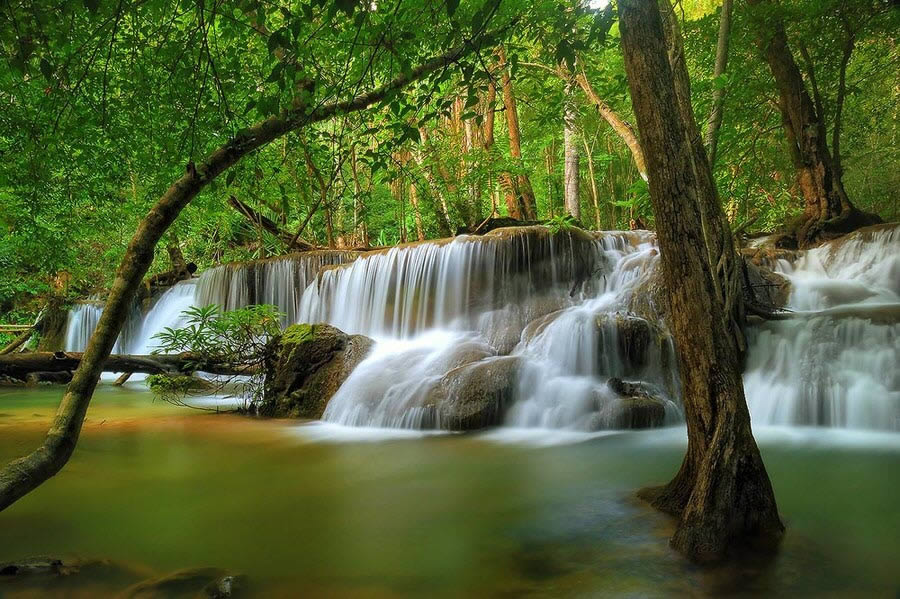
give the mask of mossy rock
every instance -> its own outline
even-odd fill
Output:
[[[655,389],[651,386],[644,383],[627,381],[617,378],[611,378],[607,383],[610,390],[619,397],[608,407],[603,415],[606,425],[611,428],[622,429],[638,429],[658,427],[665,423],[666,413],[666,402],[658,396]]]
[[[269,416],[320,419],[328,402],[352,371],[366,356],[374,343],[370,338],[360,335],[348,335],[336,328],[326,324],[295,324],[287,328],[276,343],[274,357],[266,365],[264,397],[259,413]]]

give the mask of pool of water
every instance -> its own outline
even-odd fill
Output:
[[[0,596],[99,596],[146,577],[180,569],[211,566],[245,574],[249,596],[408,597],[461,597],[708,596],[728,593],[773,596],[896,596],[900,588],[900,508],[900,434],[814,429],[763,429],[756,431],[788,531],[781,552],[769,561],[747,560],[712,570],[691,567],[666,547],[673,522],[633,499],[635,488],[665,481],[677,470],[686,443],[683,428],[587,436],[508,429],[477,435],[385,434],[381,431],[248,418],[171,406],[157,401],[138,383],[122,389],[102,385],[96,394],[75,455],[62,472],[0,515],[0,562],[36,555],[112,559],[119,570],[39,582],[0,582]],[[0,462],[25,453],[41,441],[63,390],[55,389],[0,390]]]

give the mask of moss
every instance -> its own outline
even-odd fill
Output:
[[[192,391],[205,390],[210,387],[210,383],[206,380],[191,376],[181,375],[170,375],[160,374],[147,377],[147,383],[149,387],[155,394],[163,396],[173,394],[183,395]]]
[[[283,344],[298,344],[315,339],[315,325],[307,324],[294,324],[286,328],[282,335],[281,340]]]

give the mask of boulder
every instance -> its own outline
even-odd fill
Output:
[[[425,405],[432,408],[437,416],[436,426],[441,429],[458,431],[475,430],[500,424],[506,409],[511,403],[517,379],[520,358],[508,356],[498,356],[463,365],[447,372],[432,389]]]
[[[617,312],[599,314],[597,318],[599,353],[615,351],[622,361],[627,376],[635,375],[649,365],[653,364],[662,371],[674,367],[674,356],[670,355],[671,342],[670,335],[660,326],[642,317],[630,313]],[[615,342],[615,348],[608,347],[611,342]]]
[[[288,327],[275,343],[273,357],[266,362],[266,366],[263,401],[259,409],[260,414],[269,416],[317,419],[321,417],[328,402],[356,366],[364,359],[375,342],[369,338],[361,335],[348,335],[327,324],[298,324]]]
[[[607,383],[608,387],[618,397],[604,409],[603,418],[609,428],[638,429],[657,427],[664,425],[666,414],[666,401],[660,398],[653,387],[644,383],[627,381],[617,378],[610,378]]]

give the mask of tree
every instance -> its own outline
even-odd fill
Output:
[[[573,87],[572,83],[567,83],[566,88],[563,119],[564,123],[564,201],[566,212],[576,220],[581,218],[579,187],[580,182],[578,136],[576,129],[576,110],[573,104]]]
[[[505,49],[501,46],[497,49],[498,61],[498,66],[502,73],[501,77],[503,93],[503,100],[507,121],[509,137],[510,153],[512,158],[518,160],[522,159],[521,136],[516,99],[509,70]],[[528,175],[523,173],[516,175],[509,173],[504,173],[503,177],[505,182],[507,203],[510,216],[514,218],[532,220],[536,219],[535,202],[535,196]]]
[[[711,172],[701,144],[692,143],[693,133],[684,121],[685,109],[690,107],[690,98],[680,95],[670,53],[674,48],[667,41],[657,0],[623,0],[619,3],[622,44],[632,101],[648,166],[650,193],[654,211],[671,326],[678,352],[688,433],[688,450],[677,476],[666,486],[641,491],[640,495],[656,507],[680,518],[671,545],[694,560],[717,560],[740,542],[777,540],[783,532],[772,488],[752,433],[740,373],[738,354],[718,290],[719,282],[715,272],[716,255],[709,251],[704,221],[709,209],[703,198]]]
[[[778,104],[800,192],[804,200],[803,219],[796,230],[798,244],[804,247],[828,237],[845,233],[862,226],[882,222],[878,216],[859,211],[851,201],[843,185],[843,173],[839,159],[840,120],[841,110],[837,111],[834,131],[838,161],[828,147],[826,119],[822,103],[813,101],[789,45],[783,20],[768,0],[747,0],[749,5],[757,10],[756,21],[758,43],[774,79],[779,98]],[[851,36],[841,68],[843,78],[853,45]],[[810,80],[815,96],[819,97],[814,73],[810,69]],[[840,91],[838,104],[842,107],[844,92]]]
[[[705,140],[710,166],[715,168],[718,138],[718,132],[721,126],[726,88],[723,78],[726,71],[730,38],[731,20],[733,8],[733,0],[723,0],[720,15],[720,24],[716,49],[716,55],[714,71],[714,82],[716,86],[714,93],[713,102],[705,134]]]
[[[104,311],[61,402],[54,423],[41,446],[30,454],[9,463],[0,472],[0,510],[4,509],[54,475],[65,465],[75,448],[85,415],[105,361],[118,337],[136,292],[153,260],[155,246],[184,208],[219,176],[247,156],[286,134],[335,117],[362,110],[390,98],[406,86],[455,63],[468,54],[486,44],[497,44],[499,35],[487,33],[485,29],[498,8],[499,0],[492,0],[477,13],[472,35],[450,50],[403,71],[380,86],[347,99],[311,103],[309,89],[302,88],[290,106],[237,133],[198,163],[188,162],[183,173],[158,199],[140,223],[126,250],[107,299]]]

